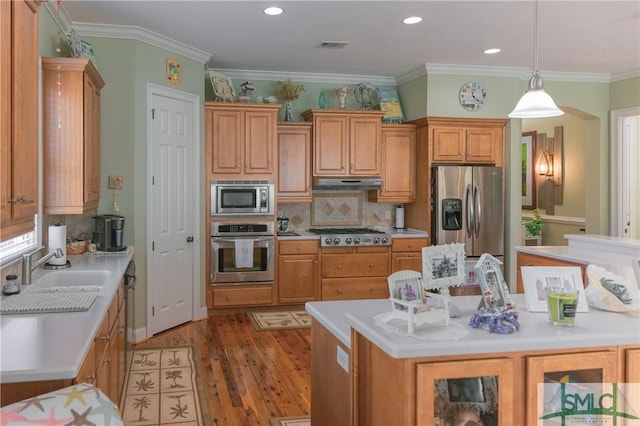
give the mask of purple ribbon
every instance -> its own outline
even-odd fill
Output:
[[[488,307],[474,314],[470,320],[469,325],[474,328],[482,328],[487,330],[492,333],[505,334],[510,334],[516,331],[520,326],[517,313],[512,308],[506,307]]]

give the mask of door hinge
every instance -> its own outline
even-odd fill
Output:
[[[155,314],[155,308],[156,307],[152,306],[152,316],[156,315]]]
[[[156,250],[155,249],[155,243],[153,240],[152,245],[152,251]]]
[[[153,109],[151,109],[152,115],[152,119],[155,119],[155,108]]]
[[[152,186],[156,185],[155,184],[155,176],[152,176]]]

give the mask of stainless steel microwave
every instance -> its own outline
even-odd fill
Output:
[[[274,215],[275,194],[274,183],[271,181],[211,181],[211,216],[218,217],[223,216],[270,216]]]

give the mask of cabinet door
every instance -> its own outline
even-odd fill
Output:
[[[432,134],[433,150],[432,162],[463,162],[465,159],[465,128],[447,127],[440,128],[436,127],[431,130]]]
[[[346,175],[348,168],[347,162],[348,150],[348,140],[349,134],[347,117],[328,116],[314,118],[314,175],[321,176],[339,176]]]
[[[422,259],[421,252],[409,252],[405,253],[392,253],[392,273],[403,270],[413,270],[418,272],[422,272]]]
[[[207,110],[207,133],[210,139],[206,142],[210,147],[210,154],[208,159],[211,166],[210,172],[214,174],[221,174],[238,175],[242,173],[241,160],[242,156],[244,132],[243,119],[243,112],[234,110],[217,110]]]
[[[244,165],[243,172],[246,174],[273,174],[273,155],[276,117],[275,113],[259,111],[248,111],[244,113]]]
[[[12,63],[11,38],[11,18],[12,2],[2,1],[0,3],[0,226],[4,229],[10,223],[11,215],[11,205],[8,200],[11,198],[11,169],[13,163],[11,153],[11,143],[12,139],[11,128],[12,115],[11,114],[11,87],[12,83],[11,74]]]
[[[380,176],[381,174],[381,127],[381,122],[379,117],[356,117],[349,118],[349,174],[357,176]]]
[[[625,383],[640,383],[640,348],[636,349],[626,349],[626,374]],[[637,400],[640,401],[640,399]]]
[[[322,278],[321,300],[325,301],[330,300],[372,299],[388,298],[389,296],[387,277],[365,277],[363,278]]]
[[[278,287],[279,297],[279,303],[298,303],[316,300],[319,298],[318,289],[319,278],[318,255],[288,255],[279,257]]]
[[[416,368],[416,425],[435,425],[464,424],[471,420],[482,420],[482,424],[490,425],[508,426],[521,423],[514,418],[514,369],[513,360],[505,358],[464,361],[426,363],[418,364]]]
[[[470,163],[494,163],[497,149],[497,141],[500,132],[499,129],[483,128],[478,129],[468,129],[466,133],[466,161]]]
[[[369,192],[369,201],[396,203],[411,203],[415,201],[416,193],[416,132],[413,126],[404,127],[400,126],[383,126],[381,134],[382,170],[383,183],[381,189]]]
[[[539,417],[543,414],[545,405],[557,402],[555,398],[560,392],[560,387],[555,388],[552,384],[569,383],[612,383],[617,381],[617,351],[604,351],[584,352],[555,355],[546,355],[526,357],[526,393],[527,397],[526,404],[526,425],[543,424]],[[543,392],[538,393],[539,384],[546,384]]]
[[[92,344],[82,365],[79,371],[77,376],[74,380],[74,383],[89,383],[95,385],[96,383],[96,363],[95,344]]]
[[[310,203],[312,200],[310,179],[311,181],[311,126],[307,124],[303,125],[296,125],[278,124],[278,158],[279,164],[278,171],[277,194],[278,201],[287,203],[296,202],[306,202]]]

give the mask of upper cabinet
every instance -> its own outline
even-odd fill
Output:
[[[279,161],[277,185],[277,197],[279,203],[311,203],[312,199],[311,186],[311,123],[303,122],[279,122],[278,127],[278,155]]]
[[[313,109],[302,113],[304,120],[313,122],[313,176],[381,176],[382,172],[381,145],[381,121],[384,111],[376,111],[326,110],[321,109],[317,110]]]
[[[261,179],[274,180],[277,169],[276,159],[274,153],[277,134],[277,115],[280,105],[271,104],[224,103],[204,102],[206,129],[205,143],[208,177],[218,179]]]
[[[382,166],[382,188],[368,192],[368,201],[392,203],[411,203],[415,201],[416,193],[416,126],[409,124],[400,124],[396,125],[387,124],[382,125],[381,138]]]
[[[43,76],[44,144],[44,212],[50,214],[81,214],[87,211],[97,209],[100,195],[100,92],[105,83],[91,61],[87,59],[63,58],[42,59]]]
[[[486,163],[501,166],[503,162],[503,149],[505,120],[471,119],[443,119],[429,119],[429,134],[431,149],[430,155],[432,163]]]
[[[34,216],[38,210],[38,37],[38,1],[0,1],[0,203],[0,233],[2,241],[14,237],[34,229]]]

